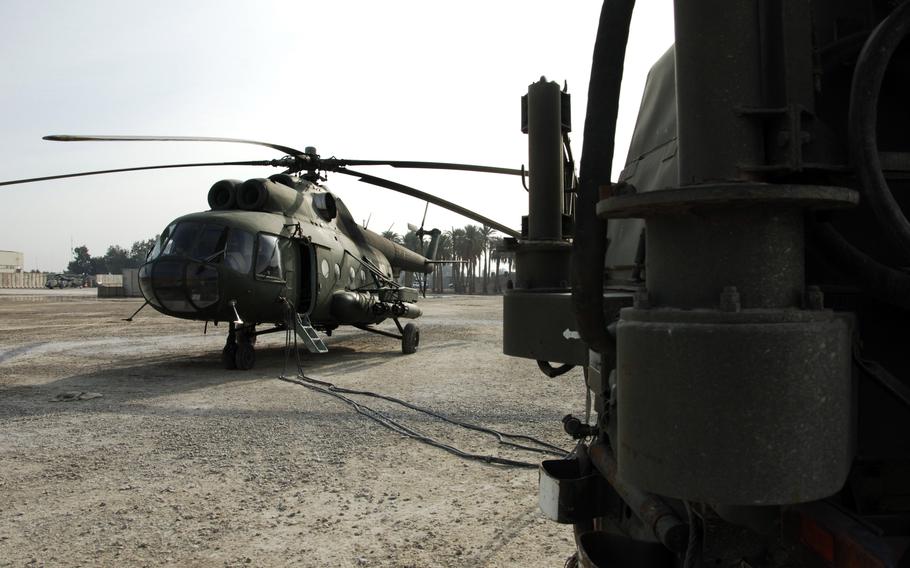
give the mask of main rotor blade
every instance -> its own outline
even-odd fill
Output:
[[[305,153],[290,147],[266,142],[232,138],[183,136],[132,136],[110,135],[51,135],[42,137],[44,140],[68,142],[87,141],[162,141],[193,142],[222,142],[258,145],[274,149],[289,155],[301,156]]]
[[[360,178],[359,181],[385,188],[429,202],[495,229],[509,236],[520,238],[520,232],[514,230],[475,212],[443,199],[411,187],[382,178],[342,168],[336,172]]]
[[[193,167],[224,166],[285,166],[280,160],[265,160],[261,161],[212,162],[206,163],[194,163],[146,166],[94,171],[49,176],[0,182],[0,186],[19,184],[51,180],[95,175],[113,173],[148,170]]]
[[[386,165],[398,168],[446,169],[451,170],[469,171],[520,176],[522,173],[520,169],[514,169],[498,167],[467,164],[435,162],[413,161],[364,160],[352,160],[344,159],[330,158],[322,160],[323,166],[329,166],[324,169],[331,169],[335,167],[370,165]]]

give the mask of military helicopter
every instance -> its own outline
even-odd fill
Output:
[[[283,158],[268,160],[158,165],[75,173],[0,182],[0,186],[128,171],[225,165],[273,166],[285,170],[267,178],[216,181],[207,194],[210,210],[181,216],[167,225],[139,271],[140,288],[147,305],[171,317],[217,323],[227,321],[229,328],[221,359],[226,369],[251,369],[255,362],[254,344],[259,335],[293,329],[309,352],[323,353],[328,350],[317,331],[330,335],[335,328],[346,325],[400,340],[403,354],[415,353],[421,338],[415,323],[402,324],[400,320],[419,318],[418,289],[401,286],[395,279],[402,270],[429,275],[435,269],[440,230],[416,228],[417,238],[431,237],[424,254],[418,254],[358,224],[342,201],[324,185],[326,171],[355,176],[359,181],[415,197],[484,224],[510,236],[520,236],[517,231],[463,207],[414,188],[353,170],[347,166],[387,165],[392,167],[457,170],[522,176],[522,170],[455,163],[321,158],[313,146],[302,151],[286,146],[243,139],[177,136],[87,136],[53,135],[43,139],[55,141],[110,141],[229,142],[264,146],[284,153]],[[374,327],[388,318],[394,322],[398,333]]]

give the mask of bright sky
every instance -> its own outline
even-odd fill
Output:
[[[281,157],[267,148],[234,144],[180,143],[46,142],[40,137],[53,133],[220,136],[268,141],[301,149],[314,145],[324,157],[465,162],[518,168],[527,162],[527,140],[520,130],[520,98],[541,75],[569,86],[572,99],[574,153],[580,157],[588,77],[600,3],[593,0],[552,1],[518,0],[441,2],[411,1],[216,0],[133,2],[118,0],[5,0],[0,3],[0,180],[123,167],[203,161],[257,160]],[[25,252],[26,269],[61,270],[71,258],[70,246],[86,244],[93,255],[102,255],[110,243],[124,246],[155,235],[178,215],[207,209],[206,192],[217,179],[267,177],[275,169],[219,167],[113,174],[0,188],[0,249]],[[475,173],[408,171],[384,167],[362,167],[363,171],[432,192],[518,229],[528,200],[518,178]],[[672,0],[638,0],[628,51],[614,170],[622,168],[648,68],[673,43]],[[408,222],[419,224],[424,203],[338,174],[329,174],[328,185],[361,221],[372,215],[369,228],[404,233]],[[472,222],[431,205],[426,225],[445,229]]]

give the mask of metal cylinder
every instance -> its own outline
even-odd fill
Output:
[[[528,86],[528,101],[529,167],[530,171],[528,229],[528,239],[533,240],[561,240],[561,234],[564,172],[563,174],[561,95],[559,84],[542,79]]]
[[[850,330],[846,321],[827,310],[745,310],[737,313],[711,310],[624,309],[618,327],[618,477],[646,491],[687,500],[734,505],[772,505],[805,502],[833,495],[842,487],[850,467],[851,395],[850,356]]]
[[[648,291],[651,305],[690,309],[719,307],[721,291],[734,285],[740,295],[742,309],[799,307],[805,281],[803,223],[803,212],[795,209],[744,208],[737,210],[719,210],[697,214],[656,217],[649,220],[646,247]]]
[[[721,181],[748,180],[748,176],[740,167],[762,163],[764,155],[760,124],[742,113],[741,109],[760,107],[762,92],[761,69],[762,58],[760,33],[762,29],[758,0],[744,0],[733,2],[726,0],[675,0],[676,63],[679,153],[679,180],[681,185]]]

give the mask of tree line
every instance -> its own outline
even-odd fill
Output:
[[[124,268],[138,268],[144,263],[148,254],[154,246],[158,239],[158,235],[147,240],[134,242],[128,250],[118,245],[109,246],[106,253],[102,256],[93,257],[90,253],[87,246],[83,245],[73,249],[74,259],[67,265],[67,272],[74,274],[82,274],[91,275],[112,273],[117,274],[121,273]]]
[[[456,293],[497,293],[502,291],[499,275],[504,267],[512,272],[513,254],[502,250],[503,240],[491,227],[470,224],[460,228],[454,227],[442,233],[439,238],[436,259],[460,261],[452,264],[453,288]],[[384,237],[420,254],[424,254],[428,241],[421,242],[414,231],[409,231],[403,236],[389,230],[383,233]],[[435,292],[443,292],[444,284],[440,267],[429,276],[431,290]]]

